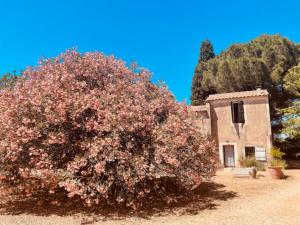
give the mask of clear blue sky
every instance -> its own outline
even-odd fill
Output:
[[[199,51],[200,42],[204,39],[211,39],[217,53],[234,43],[246,42],[262,34],[280,34],[287,37],[296,42],[300,42],[300,0],[237,0],[233,1],[225,0],[214,1],[210,0],[153,0],[149,1],[137,0],[132,1],[128,0],[119,1],[113,0],[60,0],[28,1],[0,0],[0,74],[14,70],[18,70],[35,65],[40,57],[51,57],[71,47],[77,47],[79,51],[101,51],[107,54],[113,54],[129,63],[133,60],[152,71],[154,81],[160,80],[164,81],[179,100],[189,99],[191,82]]]

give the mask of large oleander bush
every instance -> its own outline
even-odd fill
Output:
[[[44,60],[36,67],[26,69],[13,88],[5,88],[0,91],[0,170],[1,184],[20,194],[28,197],[41,192],[64,193],[70,197],[79,198],[88,205],[106,204],[125,205],[129,207],[140,205],[154,194],[169,202],[173,199],[164,199],[164,192],[168,185],[181,190],[188,191],[198,187],[204,179],[212,177],[216,171],[217,157],[214,143],[200,135],[194,127],[185,104],[177,103],[166,87],[153,85],[150,80],[150,73],[142,69],[128,69],[123,62],[99,53],[90,53],[82,54],[72,50],[53,58]]]

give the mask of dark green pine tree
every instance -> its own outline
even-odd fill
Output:
[[[201,45],[200,52],[199,62],[206,62],[210,59],[215,57],[214,51],[212,43],[208,40],[204,40],[206,41],[203,41]]]
[[[199,105],[203,104],[205,99],[207,96],[207,91],[203,90],[201,83],[203,78],[202,73],[204,68],[203,64],[209,60],[210,59],[215,57],[213,46],[209,40],[206,40],[202,42],[200,50],[200,54],[193,78],[192,86],[191,91],[192,92],[191,99],[191,104],[194,105]]]

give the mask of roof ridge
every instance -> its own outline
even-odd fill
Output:
[[[234,92],[224,93],[212,94],[207,97],[206,101],[218,100],[225,99],[239,98],[252,97],[265,96],[269,95],[268,91],[265,89],[255,89],[257,90],[246,91]]]

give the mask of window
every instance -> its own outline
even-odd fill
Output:
[[[257,160],[262,161],[266,161],[266,153],[265,148],[261,147],[256,147],[255,152],[256,161]]]
[[[246,147],[245,148],[245,155],[246,159],[248,157],[254,157],[255,155],[255,147],[251,146],[253,147],[248,147],[250,146]]]
[[[245,123],[244,114],[244,105],[243,101],[238,101],[240,102],[231,102],[232,119],[232,122],[235,123]]]
[[[245,155],[246,159],[248,157],[255,157],[256,160],[261,161],[266,161],[266,152],[264,148],[262,147],[249,146],[245,146]]]

